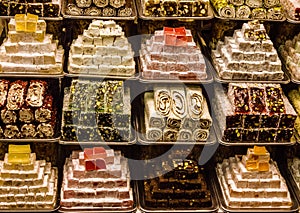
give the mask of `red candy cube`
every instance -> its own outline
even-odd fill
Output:
[[[93,148],[85,148],[84,151],[84,158],[87,159],[91,159],[93,155]]]
[[[86,160],[85,163],[85,167],[86,171],[91,171],[96,169],[96,167],[95,160]]]
[[[97,159],[96,162],[96,168],[97,170],[106,169],[106,163],[104,159]]]

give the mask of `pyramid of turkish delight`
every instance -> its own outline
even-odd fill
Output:
[[[62,64],[64,51],[62,47],[58,45],[58,41],[53,39],[53,35],[46,33],[46,22],[43,20],[38,20],[38,16],[27,14],[17,14],[14,19],[10,19],[8,26],[8,36],[0,47],[0,71],[6,73],[15,73],[52,74],[62,73]]]
[[[73,41],[69,56],[69,73],[102,75],[109,76],[107,75],[118,76],[132,76],[135,72],[134,53],[128,40],[124,35],[122,28],[113,21],[94,20],[89,26],[87,30],[84,30],[83,35],[79,35],[78,38]]]
[[[223,193],[226,205],[235,208],[289,208],[293,205],[289,190],[285,180],[280,173],[279,169],[276,162],[270,159],[270,154],[265,147],[255,146],[253,148],[249,148],[246,155],[237,155],[228,159],[224,159],[222,163],[218,163],[216,169],[221,189]]]
[[[5,155],[4,161],[0,161],[1,168],[0,166],[1,182],[0,189],[1,193],[0,198],[0,209],[12,210],[23,209],[38,209],[42,210],[55,208],[57,195],[57,185],[58,173],[57,168],[51,166],[51,163],[49,163],[44,160],[36,160],[36,153],[31,153],[30,145],[9,145],[8,151]]]
[[[171,79],[194,80],[202,80],[207,78],[206,67],[205,61],[200,49],[194,41],[190,30],[185,29],[184,27],[174,28],[164,27],[164,29],[156,31],[154,35],[144,43],[142,45],[140,55],[142,74],[143,78],[148,79]]]
[[[234,79],[267,80],[280,80],[284,78],[284,74],[281,67],[281,62],[271,40],[266,33],[264,26],[255,20],[244,23],[241,30],[235,30],[233,37],[225,37],[225,41],[218,41],[216,50],[212,50],[212,59],[219,76],[224,79]]]
[[[229,83],[227,94],[220,84],[215,87],[214,110],[218,125],[222,133],[222,140],[229,142],[235,142],[239,141],[248,142],[290,142],[292,136],[297,115],[295,111],[287,98],[284,94],[280,85],[276,84],[241,83]]]
[[[190,86],[185,88],[181,87],[162,87],[156,86],[154,88],[154,92],[146,92],[144,96],[145,112],[144,110],[145,126],[145,138],[150,141],[165,141],[170,142],[183,141],[194,142],[192,141],[201,142],[205,141],[209,138],[209,133],[212,121],[206,100],[202,93],[202,89],[197,86]]]
[[[63,180],[61,192],[61,207],[64,208],[86,208],[118,210],[133,208],[133,192],[130,183],[130,174],[127,159],[120,153],[122,152],[111,149],[105,149],[102,147],[94,147],[92,148],[86,148],[82,151],[73,151],[70,157],[66,159],[64,167]]]
[[[0,137],[9,139],[16,138],[51,138],[55,135],[56,115],[56,110],[55,101],[49,88],[51,85],[47,81],[35,79],[27,81],[21,80],[10,81],[5,79],[0,79],[0,118],[1,122],[0,129]]]
[[[128,87],[124,87],[123,81],[101,81],[101,82],[89,80],[73,79],[70,87],[65,88],[64,104],[63,108],[62,135],[62,140],[73,141],[129,141],[131,137],[131,111],[130,92]]]
[[[297,79],[300,79],[300,32],[298,35],[294,36],[295,37],[291,40],[287,40],[284,44],[279,47],[279,51],[283,59],[283,60],[291,74]]]

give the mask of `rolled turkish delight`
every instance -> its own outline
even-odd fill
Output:
[[[35,118],[34,117],[34,112],[32,108],[27,107],[23,106],[19,111],[19,121],[25,123],[29,123],[33,122]]]
[[[203,104],[204,98],[202,93],[202,89],[199,87],[187,87],[186,90],[187,96],[186,94],[187,105],[189,116],[193,119],[198,119],[202,116],[203,112]]]
[[[267,19],[276,20],[282,20],[284,18],[283,9],[280,7],[273,7],[267,10]]]
[[[90,7],[84,10],[84,15],[89,16],[101,16],[102,14],[102,10],[96,7]]]
[[[28,106],[35,107],[41,107],[43,104],[44,96],[45,92],[47,89],[47,82],[40,80],[31,80],[27,91],[26,102]]]
[[[113,7],[115,8],[119,8],[125,5],[126,4],[126,0],[109,0],[109,4]]]
[[[104,8],[102,13],[104,17],[111,17],[116,16],[116,9],[111,7],[106,7]]]
[[[156,111],[163,116],[168,116],[171,110],[171,100],[172,102],[170,91],[167,89],[160,87],[156,87],[154,91],[154,100]]]
[[[60,12],[60,5],[57,3],[45,3],[43,4],[44,8],[43,13],[44,11],[44,17],[58,17]]]
[[[92,0],[77,0],[75,1],[77,6],[80,8],[87,8],[91,6],[92,2]]]
[[[1,119],[4,124],[15,124],[17,121],[17,112],[15,111],[6,109],[2,109],[1,112]]]
[[[235,112],[240,113],[246,113],[250,111],[249,103],[249,99],[248,88],[246,84],[240,84],[230,83],[228,87],[228,96],[233,106]]]
[[[93,0],[93,2],[96,6],[102,8],[100,7],[104,7],[108,6],[109,2],[109,0]]]
[[[168,117],[166,122],[166,126],[170,128],[171,129],[176,129],[176,130],[180,129],[181,125],[182,119],[179,118],[172,113],[170,113]]]
[[[216,8],[218,12],[221,17],[230,18],[234,18],[235,16],[235,9],[234,5],[230,4],[225,5],[219,4],[215,6],[217,7]]]
[[[54,129],[55,125],[52,123],[40,123],[37,127],[37,136],[40,138],[49,138],[54,136]]]
[[[175,88],[171,87],[170,89],[172,101],[172,111],[175,117],[182,118],[186,116],[187,114],[187,107],[186,102],[185,91],[182,89],[174,87]]]
[[[26,138],[34,138],[36,135],[36,128],[34,124],[23,124],[25,125],[21,126],[21,137]]]
[[[252,9],[251,17],[254,19],[265,19],[266,17],[266,9],[259,7],[260,8],[256,8]]]
[[[263,0],[245,0],[245,4],[250,7],[253,8],[258,8],[263,7]]]
[[[8,16],[9,8],[9,1],[1,1],[0,4],[0,16]]]
[[[176,142],[178,137],[178,130],[173,129],[166,127],[165,129],[164,127],[163,134],[163,141],[170,142]]]
[[[244,4],[244,0],[230,0],[229,2],[234,5],[237,6],[242,6]]]
[[[267,9],[268,8],[274,7],[280,5],[280,0],[263,0],[264,5]]]
[[[180,131],[179,129],[178,137],[178,141],[192,141],[193,135],[192,131],[189,129],[181,129]]]
[[[195,129],[193,132],[193,139],[198,142],[202,142],[207,140],[209,135],[209,130],[205,129]]]
[[[43,123],[51,121],[53,121],[54,117],[53,101],[53,97],[50,95],[45,96],[45,97],[43,105],[39,108],[35,110],[35,118],[37,122]]]
[[[124,7],[126,6],[119,8],[117,11],[117,16],[120,17],[128,17],[132,16],[133,10],[132,12],[132,8],[128,7]]]
[[[212,125],[212,120],[211,116],[209,112],[208,105],[206,100],[204,100],[202,104],[203,104],[203,113],[200,119],[199,118],[199,122],[196,123],[196,128],[205,129],[209,129]]]
[[[251,14],[251,10],[247,5],[243,5],[236,8],[236,18],[240,18],[242,19],[249,18]]]
[[[153,93],[151,92],[146,92],[144,95],[145,112],[145,116],[147,116],[149,121],[149,125],[152,129],[152,127],[157,128],[161,128],[165,127],[166,123],[165,118],[156,112],[155,106],[153,98]]]
[[[8,91],[9,81],[7,80],[2,79],[1,81],[0,79],[0,107],[3,107],[6,103]]]
[[[68,4],[67,7],[66,14],[78,16],[82,15],[84,11],[83,9],[78,7],[74,4]]]
[[[26,89],[28,82],[26,81],[17,80],[17,81],[11,83],[10,86],[7,97],[7,103],[6,105],[8,110],[19,110],[22,106],[24,103],[24,98],[26,91]]]
[[[6,125],[4,129],[4,133],[3,133],[5,138],[11,139],[14,138],[18,138],[20,137],[20,133],[19,128],[15,125]]]
[[[156,127],[152,127],[150,126],[150,122],[149,118],[145,113],[144,117],[145,115],[145,136],[147,140],[152,141],[158,141],[162,140],[163,137],[163,133],[162,128]]]

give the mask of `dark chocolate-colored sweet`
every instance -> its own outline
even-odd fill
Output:
[[[55,3],[44,3],[44,8],[43,13],[44,11],[43,16],[46,17],[58,17],[60,12],[60,5]]]
[[[178,16],[189,16],[187,17],[193,16],[193,13],[194,1],[188,0],[180,0],[178,4]]]
[[[7,16],[9,13],[9,1],[0,1],[0,16]]]
[[[241,141],[242,139],[242,135],[244,131],[243,129],[239,129],[235,128],[233,129],[229,128],[229,129],[224,130],[223,138],[221,138],[225,141],[235,142],[236,141]]]
[[[262,113],[266,111],[266,105],[264,97],[264,89],[262,88],[252,88],[254,87],[250,88],[250,95],[251,99],[250,103],[250,107],[252,111],[252,112],[257,113]]]
[[[193,16],[201,17],[209,15],[208,14],[208,3],[207,3],[200,1],[195,1],[194,3],[193,12]]]
[[[78,128],[77,130],[77,125],[64,125],[62,128],[62,139],[68,141],[76,141],[78,140],[77,136]]]
[[[286,114],[281,114],[280,118],[279,127],[280,128],[293,128],[295,123],[295,121],[297,117],[296,115]]]
[[[244,117],[244,128],[246,129],[259,128],[260,126],[260,116],[259,114],[257,115],[246,115],[242,116]]]
[[[130,116],[131,118],[130,114],[114,114],[113,117],[113,125],[116,127],[127,127],[128,125],[129,123],[130,125]]]
[[[258,139],[258,135],[259,131],[257,130],[249,129],[251,130],[244,130],[244,133],[242,137],[242,140],[246,142],[256,142]]]
[[[277,131],[274,129],[261,129],[260,128],[259,133],[258,141],[265,142],[274,142],[275,140],[276,135]]]
[[[293,132],[294,130],[290,128],[286,128],[288,129],[281,129],[277,130],[276,141],[277,142],[289,142],[292,136],[293,136]]]
[[[17,14],[25,14],[27,9],[27,4],[23,3],[11,2],[9,4],[9,15],[11,16],[15,16]]]
[[[278,126],[280,116],[278,114],[275,114],[271,115],[261,115],[261,126],[267,128],[277,128]]]
[[[175,0],[165,0],[163,1],[162,2],[162,14],[165,16],[176,16],[178,11],[177,5],[177,1]]]
[[[240,113],[246,113],[250,111],[249,104],[249,97],[248,90],[247,88],[243,88],[235,86],[233,89],[234,91],[234,106],[235,112]]]
[[[236,114],[231,116],[226,116],[226,127],[229,128],[242,128],[243,126],[243,121],[242,117],[244,117],[240,114]]]
[[[29,13],[34,14],[39,16],[43,16],[43,10],[44,8],[42,3],[29,3],[31,4],[27,4],[27,13]]]

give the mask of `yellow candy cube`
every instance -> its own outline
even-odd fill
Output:
[[[26,153],[9,153],[8,156],[8,162],[14,164],[29,164],[30,162],[30,154]]]
[[[29,144],[25,145],[16,145],[10,144],[8,149],[8,153],[11,154],[18,153],[16,154],[20,153],[24,153],[29,154],[31,153],[30,145]]]
[[[26,14],[16,14],[15,17],[16,27],[16,31],[26,31]]]

